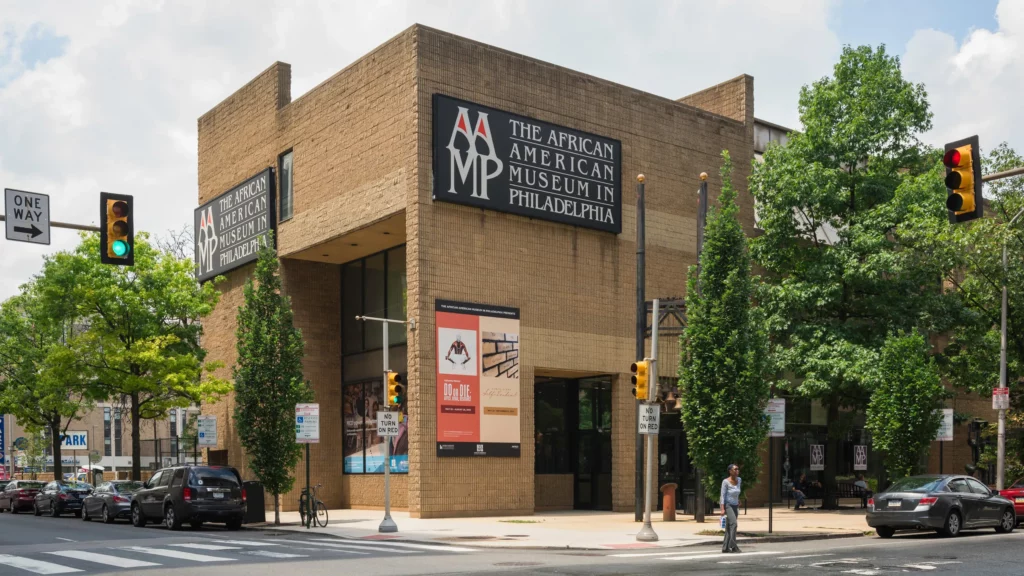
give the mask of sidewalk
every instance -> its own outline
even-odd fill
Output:
[[[329,527],[307,529],[301,525],[298,512],[282,512],[282,526],[273,526],[273,511],[267,511],[268,524],[246,525],[250,529],[276,529],[318,536],[364,539],[400,539],[490,548],[621,549],[686,546],[721,542],[717,513],[708,514],[703,524],[696,523],[691,516],[677,515],[676,522],[662,522],[660,513],[651,516],[653,527],[660,540],[655,543],[639,543],[634,537],[643,524],[633,522],[633,514],[578,511],[539,513],[533,516],[435,519],[410,518],[407,512],[391,512],[399,530],[398,534],[380,534],[377,529],[383,517],[383,510],[329,510]],[[868,531],[863,510],[824,511],[775,508],[773,515],[773,531],[769,539],[816,539],[861,536]],[[739,517],[740,542],[760,541],[768,536],[768,508],[751,508]]]

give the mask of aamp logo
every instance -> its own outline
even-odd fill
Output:
[[[476,125],[471,131],[469,126],[474,126],[470,119],[468,108],[459,106],[457,118],[447,148],[450,154],[450,184],[449,193],[456,194],[456,170],[463,185],[472,181],[471,197],[489,200],[487,189],[488,181],[498,176],[503,168],[503,163],[497,156],[487,114],[479,111]],[[464,155],[455,145],[460,133],[468,140],[468,148]],[[480,152],[477,141],[482,141],[486,146],[486,155]]]
[[[201,275],[212,271],[214,266],[213,257],[217,249],[218,244],[218,240],[214,223],[213,212],[213,207],[209,206],[206,210],[201,213],[199,232],[196,240],[197,248],[196,252],[198,259],[199,274]]]

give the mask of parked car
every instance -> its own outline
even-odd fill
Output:
[[[35,495],[45,484],[44,482],[31,480],[13,480],[8,483],[0,494],[0,511],[8,511],[15,514],[23,510],[31,510],[33,506]]]
[[[0,480],[0,492],[2,492],[11,481],[12,480],[10,480],[4,479]]]
[[[71,483],[61,480],[47,483],[40,491],[35,494],[33,510],[34,515],[38,516],[45,512],[54,517],[67,513],[73,513],[77,517],[82,516],[82,499],[92,491],[92,486],[85,483]]]
[[[97,517],[106,523],[113,523],[116,518],[131,518],[131,503],[135,492],[142,488],[143,482],[125,480],[127,481],[110,481],[99,485],[87,496],[83,500],[82,519],[87,522]]]
[[[1018,526],[1024,516],[1024,478],[1020,478],[1008,487],[1000,492],[1000,494],[1014,502],[1015,511],[1018,521]]]
[[[905,478],[898,481],[885,491],[868,500],[867,523],[883,538],[889,538],[899,529],[934,530],[945,536],[957,536],[963,529],[993,528],[1002,533],[1011,532],[1017,524],[1014,502],[992,491],[974,477],[954,475],[923,475]]]
[[[235,468],[215,466],[179,466],[159,470],[135,494],[130,508],[133,526],[143,527],[149,522],[162,522],[168,529],[175,530],[180,529],[182,523],[188,523],[194,528],[200,528],[204,522],[224,522],[229,530],[236,530],[241,527],[246,509],[246,493],[240,476]]]

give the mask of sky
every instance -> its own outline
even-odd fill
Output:
[[[978,133],[984,149],[1004,141],[1024,152],[1024,109],[1015,95],[1024,93],[1024,0],[699,0],[657,1],[364,0],[354,1],[310,0],[113,0],[49,1],[0,0],[0,183],[3,187],[50,194],[51,220],[97,224],[99,191],[134,195],[136,228],[159,234],[190,224],[197,199],[197,118],[278,59],[292,64],[294,99],[413,23],[420,23],[673,99],[745,73],[755,76],[755,116],[798,129],[797,99],[800,87],[828,75],[844,45],[882,44],[901,58],[905,78],[926,84],[935,124],[924,140],[932,146]],[[0,300],[17,293],[18,286],[40,270],[43,254],[73,248],[79,240],[75,231],[53,228],[49,247],[0,240]]]

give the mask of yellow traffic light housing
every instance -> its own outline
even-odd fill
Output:
[[[391,406],[399,407],[404,401],[404,388],[401,376],[397,373],[393,371],[386,372],[387,382],[387,395],[385,404],[390,407]]]
[[[966,139],[946,144],[942,163],[946,166],[945,184],[948,194],[946,203],[951,223],[964,222],[983,217],[982,180],[979,143],[977,135]]]
[[[645,359],[631,364],[631,370],[633,373],[631,380],[633,387],[632,393],[637,400],[648,401],[648,381],[649,361]]]
[[[124,195],[101,192],[100,237],[100,255],[102,263],[109,264],[130,266],[134,265],[133,197],[129,195]]]

